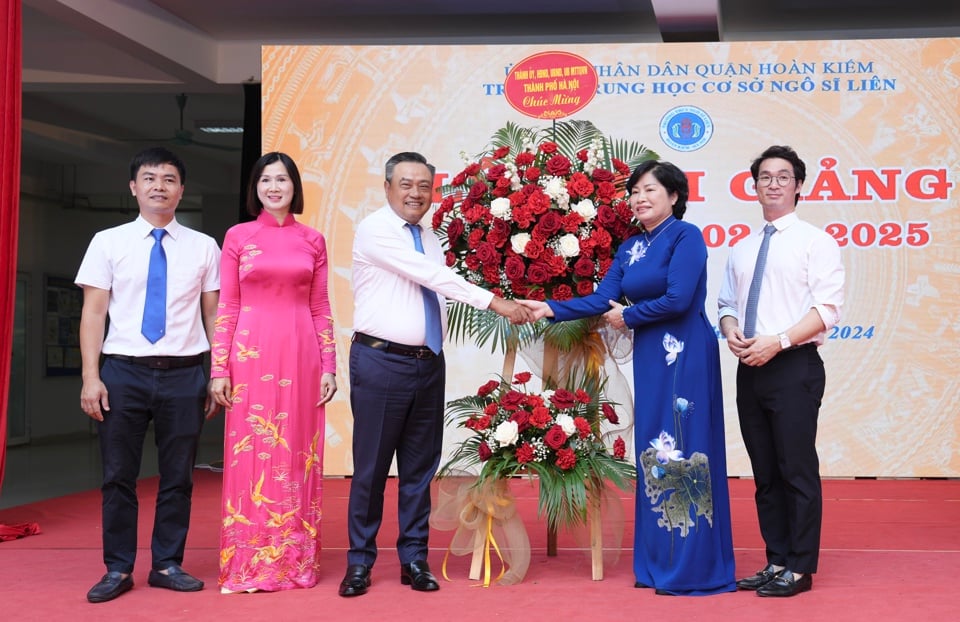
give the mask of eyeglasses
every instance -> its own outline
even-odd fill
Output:
[[[795,177],[784,175],[773,176],[765,175],[761,175],[756,180],[756,185],[760,187],[765,187],[770,185],[776,179],[778,186],[785,186],[791,182]]]

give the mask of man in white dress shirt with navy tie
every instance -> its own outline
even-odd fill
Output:
[[[741,431],[754,473],[759,526],[766,545],[767,565],[756,573],[737,582],[737,587],[768,597],[790,597],[812,588],[812,574],[817,571],[822,517],[822,494],[816,443],[818,413],[825,386],[824,366],[817,349],[824,341],[827,331],[838,323],[844,299],[844,269],[837,241],[822,230],[798,218],[796,208],[805,175],[805,164],[792,148],[772,145],[753,161],[751,169],[765,224],[731,250],[719,296],[719,324],[731,352],[739,358],[737,373],[737,405]]]
[[[427,563],[431,481],[438,467],[442,449],[445,378],[445,361],[441,347],[446,325],[445,302],[446,297],[483,309],[488,308],[518,324],[532,319],[524,307],[467,282],[445,265],[441,244],[432,230],[418,224],[432,205],[435,168],[419,153],[405,152],[394,155],[386,162],[384,187],[388,204],[365,218],[358,226],[353,247],[354,333],[350,354],[351,407],[353,415],[353,472],[348,509],[349,547],[346,574],[338,589],[343,597],[362,596],[371,584],[371,570],[377,557],[376,537],[382,521],[384,489],[392,460],[396,454],[399,486],[398,515],[400,533],[397,543],[401,583],[419,591],[434,591],[440,588]]]

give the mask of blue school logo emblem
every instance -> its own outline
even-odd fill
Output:
[[[681,106],[669,110],[662,118],[660,124],[660,136],[667,146],[677,151],[685,152],[694,151],[704,146],[711,139],[713,132],[713,123],[709,116],[701,109],[694,106]]]

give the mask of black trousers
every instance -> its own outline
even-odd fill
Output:
[[[182,562],[189,523],[193,485],[192,473],[196,457],[198,440],[204,420],[204,404],[206,393],[206,375],[201,364],[175,369],[154,369],[107,357],[101,371],[101,378],[107,388],[110,411],[104,411],[104,421],[98,424],[103,476],[102,492],[103,558],[107,571],[133,572],[137,548],[138,502],[136,488],[148,424],[153,419],[158,454],[159,482],[151,544],[152,567],[159,570]]]
[[[762,367],[751,367],[740,363],[737,373],[737,402],[741,432],[751,463],[756,485],[755,497],[761,533],[765,541],[767,561],[800,573],[816,573],[818,563],[822,517],[822,495],[818,456],[815,447],[819,409],[825,386],[824,364],[813,344],[782,352]]]
[[[349,362],[353,421],[353,456],[354,468],[348,504],[348,530],[350,546],[347,556],[348,564],[373,565],[377,557],[376,537],[382,522],[385,487],[392,460],[396,454],[399,487],[398,510],[399,533],[397,551],[401,563],[427,559],[431,502],[430,485],[438,467],[442,450],[445,379],[445,361],[442,353],[436,357],[420,359],[384,351],[356,342],[351,345]]]

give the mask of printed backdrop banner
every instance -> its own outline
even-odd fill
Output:
[[[351,249],[355,227],[363,217],[385,204],[382,167],[396,151],[418,150],[437,166],[439,186],[463,168],[464,158],[484,151],[492,134],[509,120],[526,127],[548,127],[552,121],[525,116],[520,110],[571,104],[564,94],[579,86],[561,72],[512,75],[529,78],[529,100],[507,101],[504,84],[516,63],[547,51],[585,58],[596,71],[596,95],[570,118],[592,121],[607,137],[640,142],[687,172],[692,187],[687,219],[702,228],[709,252],[707,313],[716,323],[716,298],[729,248],[763,223],[748,170],[751,160],[770,144],[791,144],[806,162],[808,172],[798,213],[834,235],[842,247],[847,276],[846,301],[841,324],[830,331],[822,351],[828,380],[819,420],[818,444],[824,476],[960,476],[958,399],[960,231],[954,175],[960,165],[960,39],[599,45],[285,46],[263,48],[263,149],[289,152],[301,168],[306,194],[305,222],[326,234],[331,260],[331,294],[338,335],[338,374],[341,390],[328,411],[325,468],[328,475],[352,473],[347,357],[352,324]],[[449,398],[468,394],[501,371],[502,357],[461,343],[447,346]],[[737,424],[734,375],[737,362],[721,342],[729,475],[751,474]],[[449,429],[446,446],[453,445],[457,432]]]

